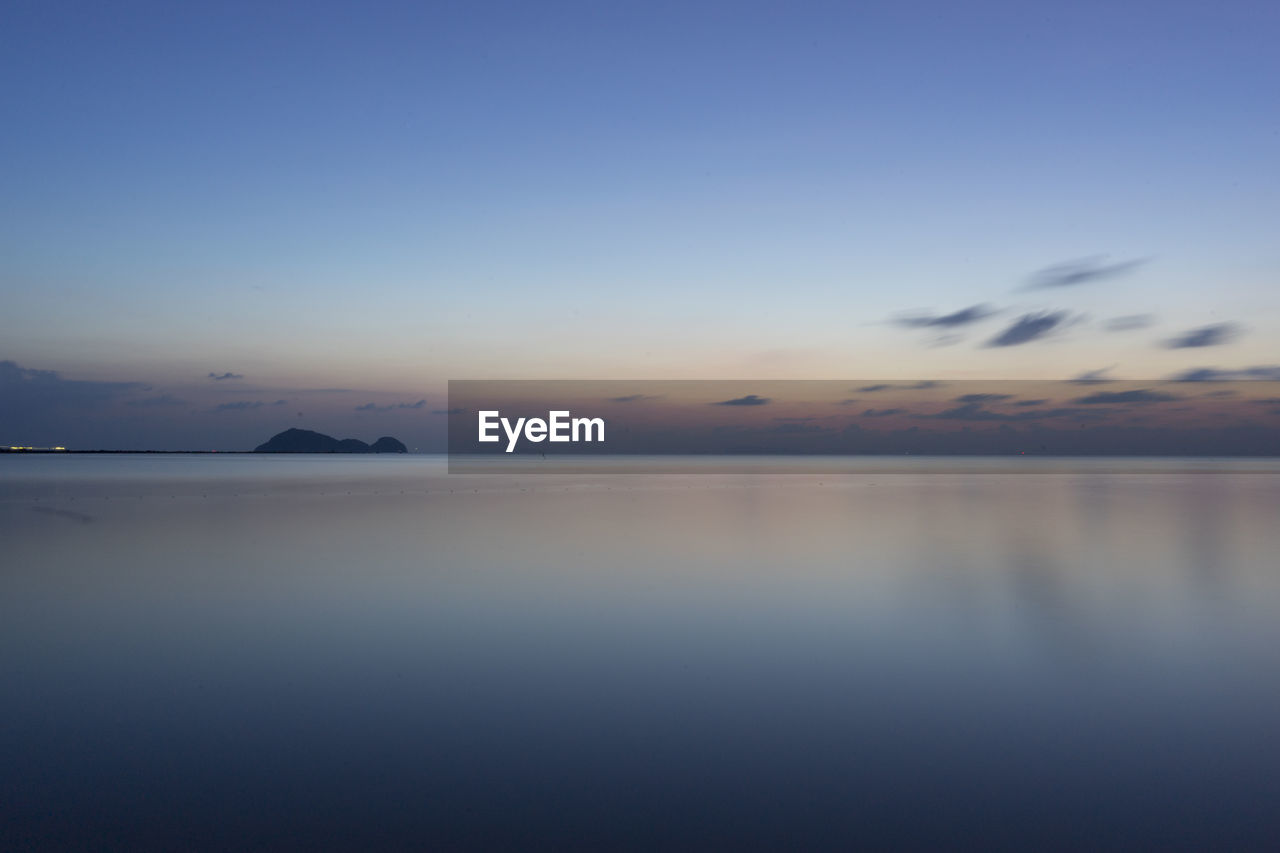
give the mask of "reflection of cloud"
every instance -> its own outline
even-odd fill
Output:
[[[214,381],[236,380],[243,379],[244,375],[227,372],[220,374],[210,372],[208,374],[208,378]]]
[[[985,393],[972,393],[959,396],[953,400],[956,402],[970,403],[992,402],[1011,399],[1014,396],[1009,394]]]
[[[761,397],[753,394],[742,397],[712,403],[712,405],[731,406],[755,406],[769,404],[770,398]]]
[[[868,409],[862,412],[861,417],[886,417],[901,414],[906,410],[899,408],[889,408],[885,409]]]
[[[179,406],[186,405],[187,401],[176,398],[170,394],[166,393],[157,396],[133,400],[125,401],[125,405],[133,407],[156,407]]]
[[[1239,327],[1231,323],[1219,323],[1193,329],[1165,342],[1165,346],[1170,349],[1191,348],[1197,348],[1221,345],[1228,343],[1240,334]]]
[[[985,304],[978,304],[944,315],[925,314],[901,316],[892,321],[898,325],[910,328],[955,328],[978,322],[996,313],[995,309]]]
[[[646,401],[660,399],[661,395],[633,394],[615,397],[606,398],[606,402],[621,403],[626,403]]]
[[[1149,327],[1154,323],[1155,317],[1151,314],[1140,314],[1116,317],[1105,321],[1103,325],[1104,330],[1110,332],[1119,332],[1137,330]]]
[[[1266,365],[1239,369],[1220,369],[1208,367],[1194,368],[1172,377],[1172,381],[1178,382],[1221,381],[1238,381],[1257,380],[1280,381],[1280,365]]]
[[[256,410],[268,406],[281,406],[287,404],[286,400],[281,399],[270,403],[266,403],[262,401],[238,401],[219,404],[213,411],[218,412],[245,411]]]
[[[940,387],[941,383],[931,380],[925,380],[909,384],[899,384],[883,383],[864,386],[854,389],[856,391],[862,393],[874,393],[887,390],[928,390],[936,387]]]
[[[925,419],[995,422],[1025,422],[1064,418],[1081,419],[1095,419],[1106,412],[1099,410],[1090,411],[1073,408],[1060,408],[1049,410],[1026,411],[1014,413],[1004,413],[987,410],[979,402],[970,402],[938,413],[913,415],[914,418]]]
[[[1073,400],[1073,403],[1086,405],[1107,404],[1133,404],[1163,402],[1183,399],[1177,396],[1143,389],[1115,392],[1099,392]]]
[[[770,432],[779,435],[795,435],[821,433],[830,432],[829,428],[807,423],[788,422],[786,423],[781,423],[771,428]]]
[[[1070,318],[1066,311],[1049,312],[1045,311],[1023,315],[1002,332],[987,343],[988,347],[1006,347],[1024,344],[1044,337],[1063,324]]]
[[[1103,256],[1066,262],[1042,269],[1031,277],[1028,286],[1032,288],[1053,288],[1073,286],[1117,277],[1132,271],[1147,262],[1143,258],[1111,264],[1103,263]]]

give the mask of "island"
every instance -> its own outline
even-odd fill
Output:
[[[371,445],[357,439],[349,438],[340,440],[315,431],[291,428],[274,436],[266,442],[255,448],[254,453],[407,453],[407,447],[401,442],[393,437],[385,436],[378,439]]]

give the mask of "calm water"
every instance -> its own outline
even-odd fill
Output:
[[[806,475],[447,475],[439,458],[0,457],[0,849],[115,849],[396,848],[709,849],[828,847],[1275,849],[1280,837],[1280,466],[1278,461],[945,459],[829,460]]]

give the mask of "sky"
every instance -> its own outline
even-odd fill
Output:
[[[291,425],[368,441],[387,433],[426,447],[442,430],[446,380],[479,378],[738,379],[1066,379],[1092,371],[1139,379],[1280,365],[1280,168],[1280,7],[1268,2],[562,3],[83,3],[13,0],[0,9],[0,443],[242,450]]]

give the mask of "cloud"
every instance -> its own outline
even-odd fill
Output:
[[[207,378],[208,378],[214,381],[237,380],[244,379],[244,375],[227,372],[220,374],[209,372]]]
[[[448,416],[465,414],[466,409],[459,407],[453,407],[455,408],[431,410],[433,415],[444,415]]]
[[[61,408],[84,409],[104,404],[130,392],[151,390],[141,382],[107,382],[63,379],[57,371],[24,368],[12,361],[0,361],[0,400],[6,408],[47,410]]]
[[[1074,384],[1081,384],[1085,385],[1100,384],[1116,381],[1106,375],[1114,368],[1114,365],[1107,367],[1083,372],[1068,381]]]
[[[172,396],[171,394],[165,393],[157,396],[133,400],[128,400],[123,403],[127,406],[136,407],[157,407],[180,406],[187,405],[187,401]]]
[[[1008,413],[995,412],[985,409],[977,402],[970,402],[938,413],[913,415],[916,418],[925,419],[998,422],[1022,422],[1064,418],[1081,419],[1096,419],[1103,410],[1086,411],[1074,408],[1060,408],[1049,410]]]
[[[899,408],[889,408],[885,409],[868,409],[861,413],[861,417],[884,417],[902,414],[906,410]]]
[[[1109,404],[1127,404],[1164,402],[1182,399],[1180,396],[1151,391],[1147,389],[1138,389],[1129,391],[1111,392],[1099,392],[1073,400],[1073,403],[1086,405]]]
[[[354,411],[363,412],[384,412],[396,410],[415,410],[423,408],[427,401],[423,399],[413,403],[402,403],[379,406],[372,402],[354,407]]]
[[[1156,315],[1150,314],[1120,316],[1106,320],[1103,324],[1104,331],[1115,332],[1131,331],[1146,328],[1154,324]]]
[[[1206,367],[1194,368],[1174,376],[1170,379],[1175,382],[1226,381],[1248,381],[1252,380],[1273,381],[1280,381],[1280,365],[1264,365],[1238,369],[1221,369]]]
[[[1193,329],[1165,342],[1165,346],[1170,349],[1197,348],[1221,345],[1228,343],[1240,334],[1240,330],[1237,325],[1230,323],[1219,323]]]
[[[767,404],[771,402],[770,398],[760,397],[754,394],[750,394],[743,397],[726,400],[713,403],[711,405],[732,406],[755,406]]]
[[[776,435],[799,435],[830,432],[830,428],[812,424],[792,422],[778,424],[771,428],[769,432]]]
[[[941,383],[931,380],[925,380],[909,384],[897,384],[883,383],[864,386],[854,389],[856,392],[865,393],[874,393],[887,390],[925,390],[937,387],[940,387]]]
[[[1011,399],[1013,395],[1007,394],[985,393],[973,393],[962,395],[956,398],[954,402],[969,403],[973,403],[992,402]]]
[[[944,315],[925,314],[900,316],[891,321],[898,325],[910,328],[957,328],[978,322],[998,313],[994,308],[984,304],[978,304]]]
[[[1069,315],[1066,311],[1046,312],[1024,314],[1001,333],[988,342],[987,347],[1006,347],[1024,344],[1045,337],[1068,321]]]
[[[1018,401],[1013,404],[1014,406],[1023,407],[1039,406],[1047,403],[1048,399],[1028,399]]]
[[[662,395],[633,394],[615,397],[606,398],[606,402],[619,403],[627,403],[644,401],[660,399]]]
[[[280,399],[271,403],[267,403],[262,401],[237,401],[219,404],[213,411],[218,412],[245,411],[256,410],[268,406],[281,406],[287,404],[286,400]]]
[[[1129,273],[1147,262],[1146,259],[1137,259],[1111,264],[1103,263],[1105,255],[1065,262],[1042,269],[1030,277],[1028,287],[1034,289],[1069,287],[1113,278]]]

